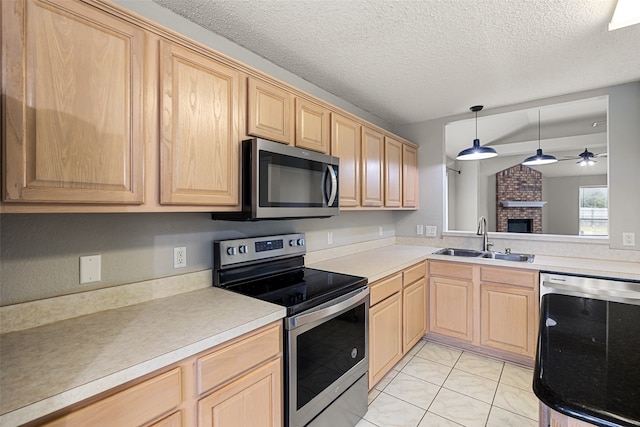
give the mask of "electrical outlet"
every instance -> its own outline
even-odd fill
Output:
[[[174,268],[182,268],[187,266],[187,264],[186,247],[175,247],[174,250]]]
[[[80,284],[84,284],[88,283],[97,282],[101,280],[101,255],[94,255],[90,256],[80,256]]]
[[[381,226],[378,227],[378,232],[379,236],[383,236],[383,227]]]
[[[330,230],[328,233],[327,231],[327,243],[328,245],[332,245],[333,243],[333,234]]]
[[[422,224],[418,224],[416,227],[416,234],[419,235],[423,235],[424,233],[424,228]]]
[[[635,246],[635,233],[631,232],[623,232],[622,235],[623,245],[626,246]]]
[[[426,236],[429,237],[436,237],[437,231],[437,226],[433,226],[427,225],[426,228]]]

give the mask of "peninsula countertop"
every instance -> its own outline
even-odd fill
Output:
[[[38,327],[0,335],[0,387],[2,394],[0,401],[0,426],[14,426],[30,421],[162,368],[280,319],[286,314],[283,307],[213,287],[61,321]]]

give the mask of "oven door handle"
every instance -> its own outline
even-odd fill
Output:
[[[366,286],[330,301],[317,307],[312,311],[308,311],[300,315],[293,316],[287,319],[287,329],[291,330],[330,316],[352,306],[356,305],[367,298],[369,294],[369,287]]]

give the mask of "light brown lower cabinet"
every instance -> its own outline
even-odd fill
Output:
[[[429,334],[435,334],[456,340],[462,343],[506,355],[512,355],[531,361],[535,357],[538,315],[538,272],[531,270],[476,265],[464,263],[430,260],[429,265],[430,304],[429,309],[430,318]]]
[[[373,388],[393,367],[425,334],[427,327],[426,309],[427,305],[426,294],[426,262],[421,262],[403,271],[371,284],[370,308],[369,317],[369,389]]]
[[[179,427],[183,426],[248,427],[279,427],[283,424],[282,369],[282,322],[278,321],[226,343],[188,358],[163,370],[156,375],[127,387],[123,386],[99,400],[93,399],[86,405],[79,404],[30,424],[57,427],[91,426],[96,427]]]
[[[402,272],[377,282],[371,285],[369,320],[369,387],[370,389],[402,358]]]
[[[237,426],[256,427],[278,427],[282,425],[282,418],[279,401],[276,397],[281,395],[282,362],[278,359],[272,361],[229,384],[220,388],[198,402],[198,426],[203,427],[233,427]]]

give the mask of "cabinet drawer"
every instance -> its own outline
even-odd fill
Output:
[[[375,283],[370,286],[370,305],[372,306],[392,295],[402,289],[402,273],[399,273],[388,278],[382,280]]]
[[[403,282],[405,287],[406,287],[420,279],[426,277],[426,262],[421,262],[407,269],[403,272],[404,278]]]
[[[534,289],[537,282],[538,272],[504,268],[482,267],[481,270],[481,281],[486,282],[490,282],[506,284]]]
[[[429,264],[429,274],[434,275],[450,277],[471,280],[473,276],[473,265],[452,262],[430,261]]]
[[[259,331],[255,334],[234,343],[226,347],[202,357],[197,360],[198,386],[198,392],[202,394],[250,369],[254,368],[267,360],[280,354],[282,350],[282,332],[280,323]]]
[[[177,367],[172,370],[127,389],[84,408],[73,412],[67,415],[44,425],[48,427],[57,427],[88,426],[97,427],[102,426],[106,427],[117,426],[137,426],[144,425],[176,408],[182,401],[181,368]]]

